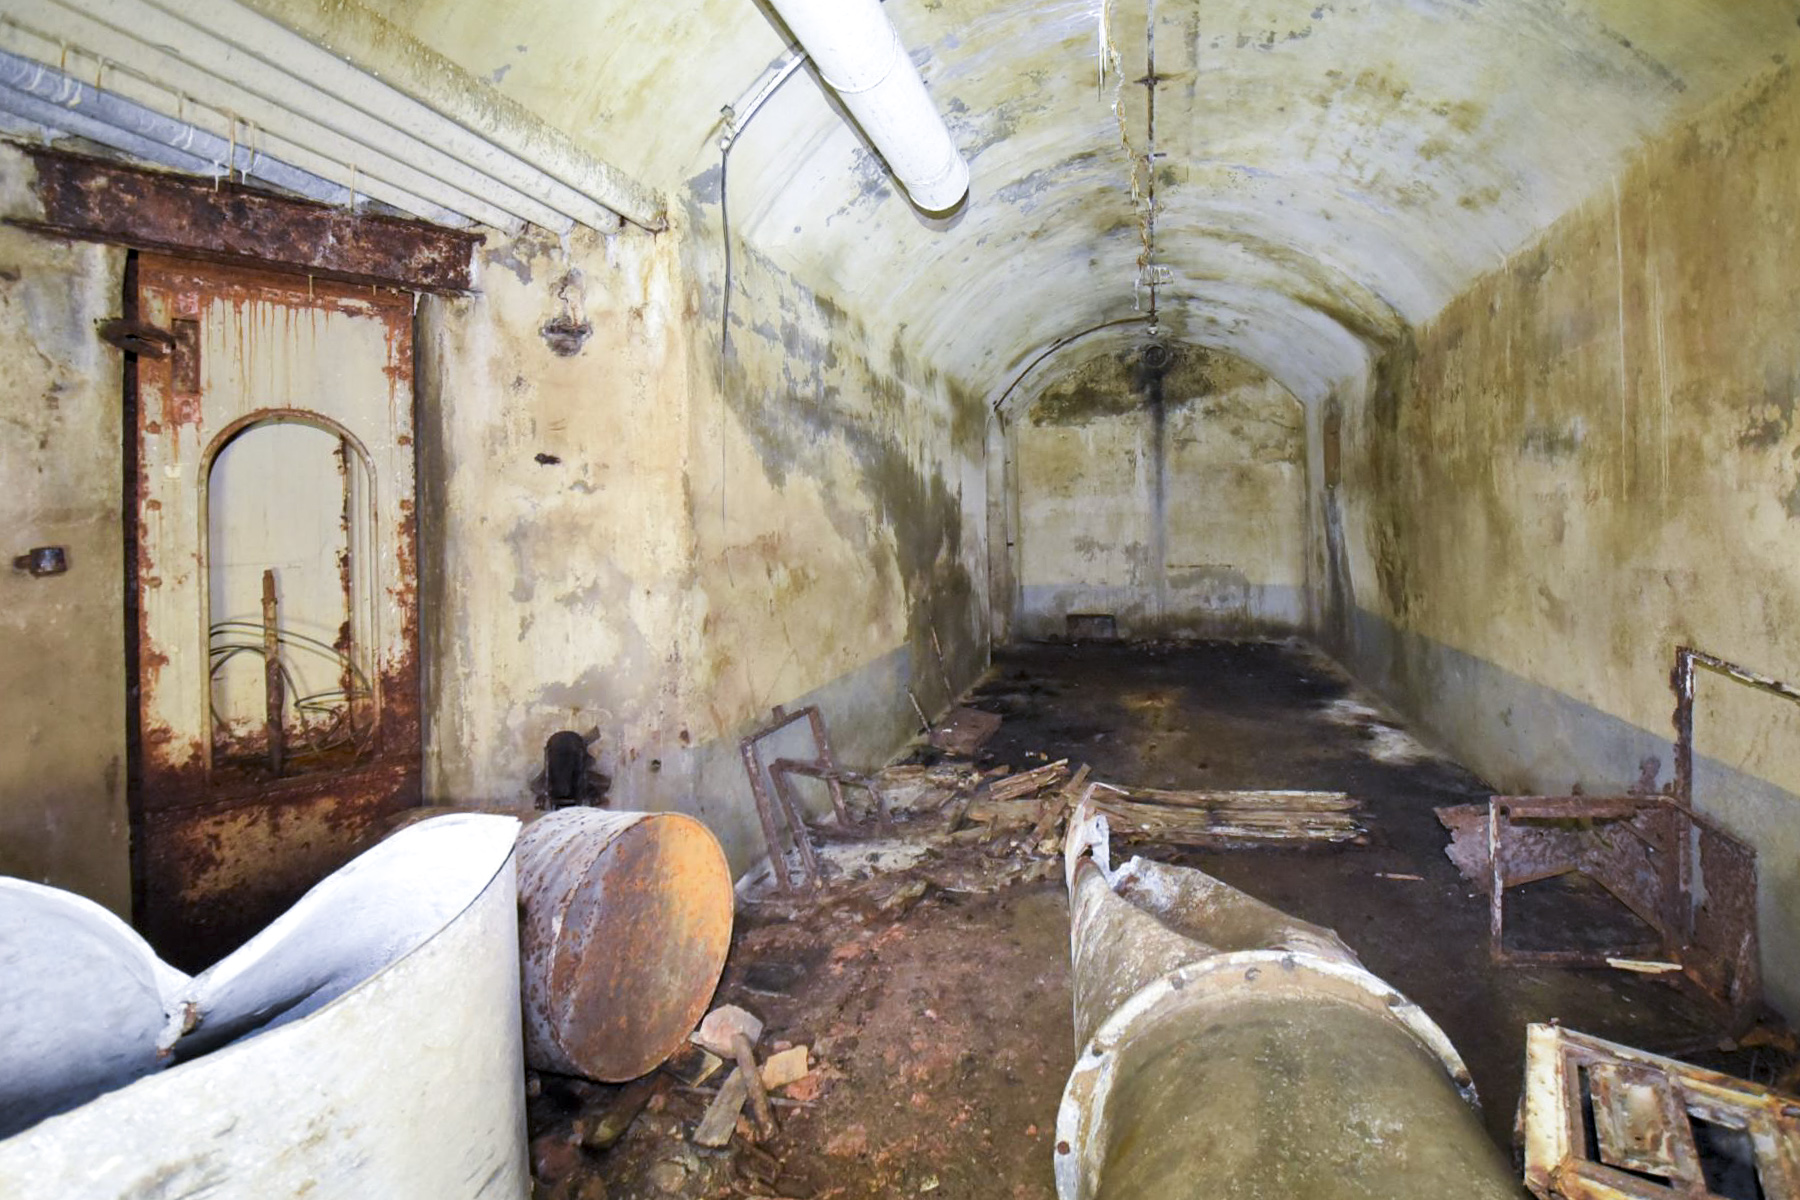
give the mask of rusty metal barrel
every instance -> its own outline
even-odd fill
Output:
[[[723,969],[732,928],[734,898],[729,864],[715,836],[700,821],[678,813],[632,813],[570,807],[544,816],[526,827],[518,843],[522,988],[526,1060],[533,1068],[612,1082],[631,1080],[655,1068],[678,1048],[706,1010]]]

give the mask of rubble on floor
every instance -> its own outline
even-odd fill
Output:
[[[1358,838],[1364,831],[1354,800],[1339,792],[1135,789],[1094,781],[1087,766],[1028,752],[1022,763],[987,766],[922,747],[913,760],[856,777],[869,786],[842,798],[842,814],[790,827],[787,852],[738,884],[741,933],[719,994],[745,1046],[703,1036],[649,1078],[616,1090],[547,1074],[539,1076],[532,1102],[535,1165],[541,1193],[564,1200],[598,1195],[601,1160],[613,1195],[824,1197],[893,1194],[896,1173],[915,1169],[930,1131],[1020,1104],[1037,1113],[1016,1178],[1038,1178],[1013,1190],[1021,1198],[1053,1195],[1047,1138],[1071,1052],[1062,1039],[1039,1054],[1031,1096],[1008,1097],[1009,1075],[977,1083],[982,1023],[1001,1018],[1011,998],[991,962],[967,960],[964,922],[1001,921],[1015,903],[1060,906],[1061,845],[1068,815],[1085,799],[1106,811],[1125,836],[1212,846]],[[966,990],[966,1002],[909,1006],[898,1027],[878,1030],[850,1016],[892,955],[919,954],[919,971]],[[1066,1012],[1067,948],[1053,935],[1037,953],[1010,962],[1032,1004]],[[979,1146],[937,1156],[934,1172],[907,1180],[904,1190],[986,1197]],[[894,1092],[905,1118],[895,1128],[860,1111],[883,1091]],[[771,1037],[770,1006],[806,1014],[790,1036]],[[846,1113],[822,1108],[835,1087],[854,1074],[857,1090]],[[874,1081],[867,1062],[846,1062],[845,1048],[882,1042]],[[770,815],[799,814],[798,797],[769,794]],[[768,1122],[757,1117],[757,1084],[767,1091]],[[921,1086],[948,1071],[953,1087]],[[975,1086],[997,1093],[977,1106]]]
[[[1790,1090],[1799,1080],[1800,1046],[1776,1023],[1731,1038],[1671,990],[1617,971],[1602,977],[1544,967],[1497,970],[1480,949],[1486,909],[1444,861],[1432,803],[1486,797],[1485,785],[1429,753],[1295,648],[1229,646],[1144,653],[1125,687],[1112,664],[1047,685],[1021,671],[975,694],[973,704],[1005,706],[1005,721],[942,720],[906,762],[863,774],[842,770],[823,749],[778,789],[757,754],[746,755],[764,812],[781,824],[769,866],[738,883],[739,927],[714,1005],[738,1007],[761,1025],[740,1024],[745,1045],[690,1045],[645,1080],[610,1088],[551,1075],[533,1076],[530,1118],[539,1195],[569,1200],[681,1197],[841,1200],[905,1195],[944,1200],[1051,1200],[1056,1196],[1057,1112],[1078,1056],[1069,1042],[1069,922],[1059,850],[1069,814],[1084,800],[1105,814],[1117,844],[1166,847],[1170,858],[1341,929],[1358,954],[1427,1007],[1489,1081],[1488,1132],[1506,1144],[1524,1023],[1559,1015],[1611,1034],[1641,1033],[1650,1045]],[[945,754],[941,745],[985,725],[972,757]],[[1557,937],[1581,930],[1562,912],[1544,927]],[[1293,711],[1310,714],[1272,737],[1270,719]],[[1205,786],[1214,782],[1283,785],[1255,790]],[[831,809],[799,788],[830,788]],[[1618,964],[1653,971],[1662,959],[1648,957]],[[766,1092],[767,1112],[759,1119],[753,1082]],[[1213,666],[1204,691],[1186,682]],[[1056,707],[1058,687],[1083,697]],[[1487,806],[1470,832],[1485,839]],[[1255,859],[1219,851],[1262,847]],[[1243,666],[1242,680],[1216,667]]]
[[[1074,1053],[1065,1036],[1042,1044],[1016,1031],[1067,1026],[1067,941],[1055,859],[1022,853],[1017,842],[952,841],[947,796],[978,771],[920,766],[898,771],[894,782],[913,781],[925,811],[901,810],[892,836],[836,837],[830,825],[815,831],[826,887],[786,893],[769,877],[740,896],[739,930],[710,1021],[730,1006],[729,1024],[749,1045],[692,1045],[645,1080],[615,1088],[550,1074],[534,1075],[529,1104],[538,1195],[563,1200],[759,1197],[797,1200],[912,1195],[1050,1200],[1052,1119]],[[744,1060],[748,1049],[774,1128],[759,1127]],[[1015,1181],[996,1191],[995,1175]]]

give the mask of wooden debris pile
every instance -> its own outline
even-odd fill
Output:
[[[896,811],[948,813],[947,837],[956,842],[999,842],[1011,834],[1029,834],[1013,839],[1028,850],[1051,854],[1067,814],[1086,794],[1107,818],[1115,836],[1192,847],[1227,847],[1287,843],[1362,843],[1367,835],[1360,803],[1346,793],[1333,791],[1132,788],[1090,779],[1087,765],[1072,769],[1066,758],[1017,772],[1003,766],[982,772],[966,762],[887,767],[879,777]]]
[[[1094,790],[1093,807],[1106,815],[1115,837],[1148,839],[1168,844],[1191,846],[1236,846],[1283,842],[1363,843],[1368,832],[1359,817],[1360,803],[1343,792],[1280,790],[1260,791],[1127,789],[1101,782]]]

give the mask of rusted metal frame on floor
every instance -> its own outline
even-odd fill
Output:
[[[1605,967],[1616,959],[1631,959],[1650,953],[1673,953],[1679,943],[1676,909],[1681,895],[1669,877],[1673,843],[1681,840],[1678,829],[1658,830],[1677,814],[1665,798],[1655,796],[1589,797],[1494,796],[1488,805],[1488,844],[1490,872],[1490,952],[1497,963]],[[1657,931],[1659,940],[1602,950],[1527,951],[1508,949],[1504,940],[1504,900],[1506,889],[1573,872],[1583,873],[1619,900],[1625,907]],[[1617,855],[1594,854],[1591,835],[1601,827],[1630,836],[1641,848],[1653,875],[1649,880],[1638,878],[1640,871],[1606,870],[1625,867]],[[1563,836],[1565,829],[1522,830],[1515,822],[1575,823],[1578,828]],[[1528,832],[1536,833],[1536,846],[1526,851],[1534,861],[1515,865],[1515,852]],[[1648,830],[1636,823],[1648,818]]]
[[[885,798],[878,784],[868,776],[843,770],[837,762],[821,711],[814,705],[800,710],[806,716],[814,741],[816,756],[813,760],[778,759],[769,766],[770,778],[786,793],[785,800],[791,812],[801,812],[793,796],[787,775],[799,775],[827,782],[829,794],[839,825],[847,828],[853,824],[845,803],[842,788],[846,785],[860,788],[868,793],[875,804],[881,826],[886,827],[891,824]],[[778,720],[786,720],[785,709],[777,705],[773,711]]]
[[[825,781],[839,826],[849,829],[853,824],[842,794],[844,785],[862,788],[872,796],[882,826],[891,824],[887,804],[878,784],[868,776],[843,770],[837,762],[822,715],[817,706],[810,705],[790,714],[781,706],[774,706],[773,722],[741,740],[740,749],[751,784],[776,879],[785,890],[793,887],[774,816],[781,812],[814,886],[822,885],[817,858],[809,840],[802,807],[790,780],[795,775]],[[759,750],[760,742],[805,719],[814,740],[815,758],[810,760],[779,758],[764,767]],[[773,798],[764,783],[764,770],[774,790]]]
[[[1694,809],[1694,729],[1696,672],[1699,667],[1788,700],[1800,702],[1800,690],[1773,678],[1687,646],[1677,646],[1670,682],[1676,699],[1673,794],[1614,797],[1491,797],[1488,816],[1491,952],[1497,961],[1582,966],[1617,965],[1611,960],[1631,958],[1642,950],[1519,952],[1504,945],[1504,893],[1507,888],[1575,870],[1587,875],[1658,932],[1663,956],[1679,968],[1681,978],[1727,1009],[1734,1028],[1753,1021],[1761,996],[1756,901],[1755,851]],[[1536,870],[1514,871],[1511,850],[1522,836],[1516,822],[1576,823],[1575,828],[1539,826],[1549,847]],[[1633,837],[1641,845],[1643,862],[1608,846],[1609,854],[1597,851],[1599,827]]]
[[[1800,1200],[1800,1104],[1751,1083],[1549,1025],[1531,1025],[1527,1031],[1526,1083],[1522,1114],[1527,1188],[1544,1200],[1717,1200],[1707,1184],[1694,1121],[1746,1134],[1752,1145],[1759,1194],[1771,1200]]]

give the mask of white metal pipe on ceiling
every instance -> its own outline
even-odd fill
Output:
[[[917,206],[936,213],[955,207],[968,192],[969,169],[891,23],[881,9],[879,0],[770,0],[774,8],[811,57],[825,81],[839,97]]]

